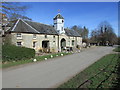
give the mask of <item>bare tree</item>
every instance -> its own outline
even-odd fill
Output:
[[[0,3],[1,11],[0,9],[1,13],[8,15],[7,16],[10,20],[14,20],[20,18],[30,20],[32,20],[26,16],[23,15],[28,8],[27,6],[21,5],[21,3],[19,2],[13,2],[15,3],[11,2],[2,2]]]
[[[84,26],[82,33],[82,37],[85,39],[89,38],[88,37],[89,30]]]
[[[111,25],[106,21],[101,22],[98,26],[97,30],[93,30],[91,34],[91,39],[94,42],[94,40],[96,40],[97,43],[99,43],[101,45],[111,44],[111,45],[115,44],[117,42],[117,37],[116,34],[114,33],[114,31]],[[95,38],[95,39],[94,39]]]

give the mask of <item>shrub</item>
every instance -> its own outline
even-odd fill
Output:
[[[13,45],[6,44],[2,46],[2,56],[3,62],[8,61],[13,61],[22,60],[29,59],[35,57],[35,50],[33,49],[22,47],[20,47]]]

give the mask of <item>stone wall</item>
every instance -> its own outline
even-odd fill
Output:
[[[17,33],[12,33],[8,36],[12,38],[11,39],[12,44],[17,45],[17,42],[23,42],[21,43],[22,45],[22,46],[30,48],[34,48],[36,51],[37,52],[43,49],[42,45],[42,41],[49,41],[49,46],[50,52],[56,52],[61,51],[61,40],[64,39],[65,39],[66,43],[66,47],[76,47],[78,44],[79,46],[82,45],[82,38],[80,37],[74,37],[66,36],[65,34],[61,35],[57,36],[59,35],[46,35],[45,37],[45,34],[36,34],[36,38],[33,38],[33,34],[21,33],[21,37],[17,37]],[[35,44],[35,47],[33,47],[33,42],[37,42]],[[72,45],[72,41],[74,40],[74,45]]]

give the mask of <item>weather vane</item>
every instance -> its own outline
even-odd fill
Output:
[[[58,9],[58,13],[60,13],[60,9]]]

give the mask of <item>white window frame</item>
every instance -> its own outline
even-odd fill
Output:
[[[76,45],[75,44],[75,40],[72,40],[72,46]]]
[[[68,41],[68,45],[70,45],[70,41]]]
[[[37,37],[37,35],[35,34],[33,34],[33,39],[36,39]]]
[[[19,42],[15,43],[18,45],[16,46],[22,46],[22,42],[17,41]],[[20,43],[20,45],[17,44]]]
[[[21,33],[17,33],[16,35],[17,39],[22,39],[22,34]]]
[[[16,37],[17,36],[18,37],[22,37],[21,33],[17,33]]]

